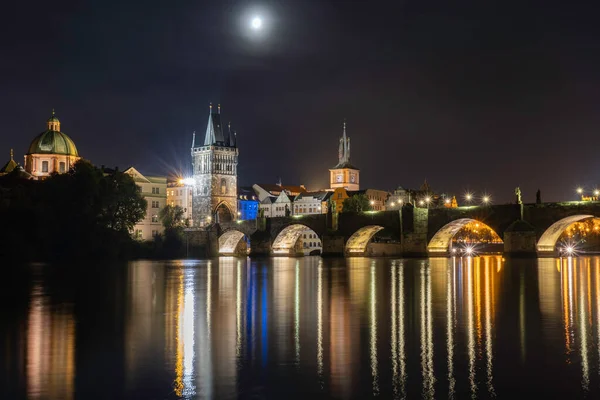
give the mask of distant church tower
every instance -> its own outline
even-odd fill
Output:
[[[343,136],[339,139],[338,163],[334,168],[330,169],[330,189],[340,188],[344,188],[352,191],[359,190],[359,169],[353,166],[350,162],[350,139],[346,135],[346,123],[344,120],[343,131]]]
[[[229,123],[225,130],[221,121],[220,104],[215,113],[211,102],[206,134],[203,143],[196,143],[196,137],[194,132],[191,149],[194,185],[192,209],[192,218],[195,226],[205,226],[213,222],[228,222],[237,218],[237,176],[238,150],[236,142],[236,133],[231,131]]]

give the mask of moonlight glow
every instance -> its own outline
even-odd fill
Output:
[[[252,29],[257,30],[261,29],[263,23],[261,18],[257,16],[256,16],[252,19],[251,24]]]

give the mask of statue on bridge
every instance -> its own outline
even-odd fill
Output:
[[[515,190],[515,192],[517,204],[523,204],[522,202],[521,191],[519,187],[518,186]]]
[[[285,216],[288,217],[292,214],[291,213],[290,209],[286,203],[285,208]]]

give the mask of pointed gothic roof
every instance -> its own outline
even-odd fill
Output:
[[[211,103],[208,122],[203,146],[219,145],[222,146],[235,147],[235,137],[229,132],[230,126],[223,127],[220,111],[220,104],[218,107],[217,112],[213,112],[213,108]]]

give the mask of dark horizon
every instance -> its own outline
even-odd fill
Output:
[[[600,59],[596,5],[585,3],[566,7],[556,2],[514,2],[450,5],[438,0],[430,3],[309,1],[304,0],[248,2],[236,1],[168,4],[149,1],[140,6],[111,1],[91,4],[62,1],[50,3],[37,1],[11,4],[3,27],[0,106],[4,113],[4,134],[0,139],[0,164],[7,160],[12,147],[20,164],[31,140],[43,129],[53,107],[65,132],[76,142],[80,155],[97,165],[134,167],[144,174],[168,174],[189,170],[192,132],[204,137],[210,102],[221,105],[224,118],[237,132],[240,151],[239,186],[263,183],[305,184],[310,190],[328,187],[328,169],[336,165],[338,140],[345,117],[352,142],[352,161],[361,171],[361,187],[391,190],[398,186],[417,189],[426,179],[435,191],[455,194],[461,203],[463,192],[490,193],[494,203],[514,202],[514,187],[521,187],[524,202],[534,202],[538,187],[544,201],[574,200],[577,185],[592,189],[600,182],[597,172],[600,166],[595,151],[599,147]],[[248,29],[248,18],[258,12],[265,18],[264,36],[255,38]]]

